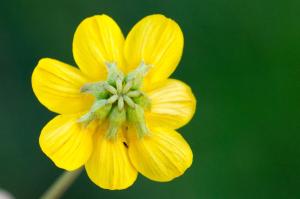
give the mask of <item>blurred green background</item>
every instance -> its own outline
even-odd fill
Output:
[[[73,65],[71,46],[74,31],[83,18],[97,14],[106,13],[118,22],[125,35],[136,22],[148,14],[161,13],[176,20],[180,24],[185,36],[185,45],[183,58],[173,77],[187,82],[192,88],[198,100],[197,112],[193,120],[180,131],[191,145],[194,153],[194,162],[191,168],[181,177],[169,183],[157,183],[140,176],[134,186],[124,191],[108,191],[99,188],[90,181],[84,173],[66,193],[63,198],[109,198],[116,199],[139,198],[151,199],[156,198],[243,199],[252,198],[292,199],[300,198],[300,149],[299,145],[300,59],[300,0],[254,0],[250,1],[236,0],[151,0],[53,0],[49,1],[29,0],[0,1],[0,80],[1,84],[0,103],[0,187],[9,191],[18,198],[37,199],[62,171],[54,166],[50,160],[42,153],[38,145],[39,133],[44,124],[54,116],[36,100],[31,88],[31,74],[39,59],[43,57],[52,57]]]

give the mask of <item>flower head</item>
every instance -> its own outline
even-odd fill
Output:
[[[192,163],[192,152],[189,146],[181,135],[174,130],[188,123],[195,111],[196,102],[189,86],[180,81],[169,78],[180,60],[183,48],[183,35],[180,28],[176,22],[161,15],[151,15],[144,18],[134,26],[125,40],[119,27],[111,18],[105,15],[98,15],[86,19],[80,24],[75,33],[73,43],[73,55],[79,69],[53,59],[45,58],[40,60],[32,75],[32,84],[33,90],[40,102],[50,110],[59,114],[43,128],[39,140],[42,151],[59,167],[70,171],[78,169],[84,165],[88,175],[93,182],[102,188],[111,189],[124,189],[133,184],[136,179],[138,172],[150,179],[156,181],[169,181],[183,174]]]

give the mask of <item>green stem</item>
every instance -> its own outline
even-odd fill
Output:
[[[77,177],[78,177],[82,170],[82,168],[79,169],[71,172],[66,171],[60,176],[59,177],[49,189],[42,195],[40,199],[59,199],[63,194],[71,185]]]

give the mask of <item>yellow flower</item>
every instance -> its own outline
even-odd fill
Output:
[[[189,86],[180,81],[168,78],[179,64],[182,53],[184,41],[182,31],[176,22],[162,15],[151,15],[144,18],[136,24],[125,39],[120,29],[114,20],[105,15],[98,15],[83,20],[75,32],[73,43],[73,55],[79,69],[53,59],[45,58],[40,60],[32,75],[32,84],[33,90],[39,101],[51,111],[59,114],[43,128],[39,140],[40,146],[43,152],[59,167],[69,171],[76,170],[84,165],[90,179],[99,186],[106,189],[124,189],[132,185],[136,179],[138,172],[152,180],[162,182],[169,181],[183,174],[192,164],[193,155],[189,146],[181,135],[175,131],[190,121],[195,111],[196,101]]]

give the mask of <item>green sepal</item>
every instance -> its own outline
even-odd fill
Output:
[[[132,83],[131,89],[134,90],[139,89],[143,82],[143,79],[145,75],[148,71],[150,67],[143,62],[135,69],[135,70],[131,72],[126,76],[125,81],[127,82],[131,81]]]
[[[147,96],[144,95],[134,98],[133,99],[134,102],[146,110],[150,110],[151,106],[151,104],[150,100]]]
[[[100,101],[96,101],[92,106],[89,112],[86,113],[86,114],[79,118],[78,122],[85,124],[85,125],[89,124],[92,120],[96,119],[96,118],[101,120],[105,119],[108,114],[110,111],[112,105],[111,104],[107,104],[107,100],[98,100]]]
[[[97,82],[95,83],[89,83],[84,85],[80,90],[82,93],[87,93],[91,94],[97,98],[98,99],[103,99],[107,98],[109,94],[107,90],[104,87],[105,82]]]
[[[138,105],[136,105],[135,108],[128,107],[127,110],[127,114],[128,122],[133,125],[136,129],[138,134],[138,137],[141,138],[145,135],[149,134],[149,131],[146,125],[145,117],[144,115],[144,111],[142,107]]]
[[[116,105],[112,110],[110,114],[108,119],[109,123],[109,127],[106,136],[109,139],[115,139],[117,135],[119,129],[123,124],[126,120],[126,113],[124,109],[121,110],[120,111]]]
[[[107,117],[111,110],[112,106],[112,104],[108,104],[106,103],[102,108],[98,109],[95,113],[96,118],[100,120],[103,120]]]
[[[124,76],[123,72],[118,69],[116,63],[106,63],[106,64],[108,71],[108,76],[106,81],[111,85],[116,86],[116,80],[119,78],[123,80]]]

